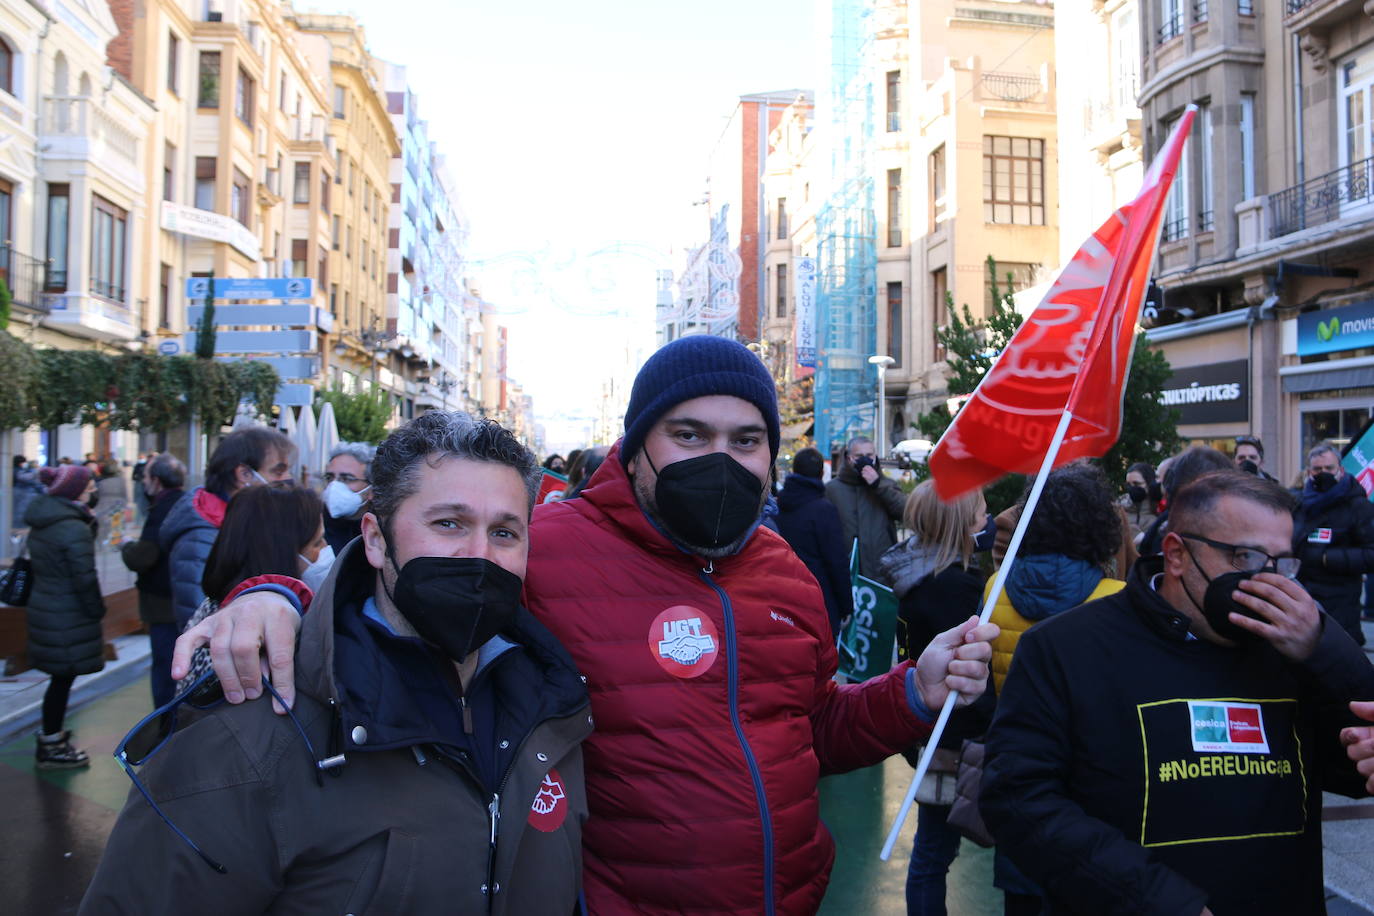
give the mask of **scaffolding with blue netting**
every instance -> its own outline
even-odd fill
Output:
[[[876,369],[867,359],[876,352],[876,227],[872,162],[875,107],[872,22],[872,0],[830,0],[830,77],[826,111],[819,112],[829,139],[827,198],[816,214],[817,250],[816,318],[818,339],[815,396],[815,443],[825,453],[832,453],[852,436],[875,434]]]

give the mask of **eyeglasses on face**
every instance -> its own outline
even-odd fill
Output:
[[[227,874],[227,868],[206,853],[163,812],[133,768],[144,764],[167,744],[177,727],[179,709],[183,704],[197,710],[209,710],[224,702],[223,690],[213,670],[202,676],[185,691],[166,704],[146,716],[129,731],[116,747],[113,755],[133,784],[163,822],[203,860],[218,873]],[[265,677],[262,684],[287,712],[304,743],[317,777],[320,766],[312,745],[300,722]]]
[[[1300,568],[1301,562],[1298,558],[1290,556],[1276,557],[1254,547],[1232,544],[1215,540],[1196,534],[1180,533],[1180,537],[1204,543],[1220,551],[1229,552],[1231,565],[1238,570],[1249,573],[1274,572],[1291,579],[1296,577]]]
[[[1261,444],[1260,440],[1256,437],[1247,435],[1235,436],[1234,442],[1237,446],[1246,445],[1254,446],[1258,448]]]

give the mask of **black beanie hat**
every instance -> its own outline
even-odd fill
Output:
[[[754,404],[761,411],[767,430],[771,457],[776,459],[779,448],[780,431],[775,383],[760,359],[739,342],[707,335],[694,335],[671,342],[654,353],[636,375],[625,417],[625,432],[619,456],[623,467],[639,452],[650,429],[664,414],[677,405],[695,398],[714,395],[734,396]]]

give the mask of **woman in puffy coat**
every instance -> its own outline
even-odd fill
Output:
[[[23,519],[30,530],[28,545],[35,579],[27,606],[28,655],[35,668],[51,676],[42,705],[42,728],[37,736],[36,765],[39,769],[77,768],[89,766],[88,753],[70,745],[71,733],[62,729],[71,686],[78,675],[96,672],[104,668],[102,622],[105,608],[95,565],[96,522],[88,502],[97,489],[91,471],[80,464],[41,469],[40,478],[47,490],[30,503]]]
[[[934,637],[979,613],[984,578],[974,562],[975,536],[987,526],[986,503],[980,490],[951,503],[941,502],[930,480],[920,483],[907,498],[902,523],[914,533],[910,538],[888,549],[880,558],[880,570],[898,597],[897,646],[900,659],[917,658]],[[961,835],[946,824],[953,796],[957,755],[965,739],[980,738],[988,727],[996,703],[990,690],[971,705],[954,712],[941,738],[932,771],[924,781],[932,786],[943,784],[934,803],[922,802],[917,809],[917,827],[906,884],[907,916],[945,915],[946,875],[959,850]],[[914,748],[906,756],[914,767],[919,757]]]
[[[1113,565],[1123,537],[1120,513],[1101,470],[1081,461],[1051,472],[991,618],[1002,630],[993,643],[992,673],[996,689],[1000,696],[1020,635],[1043,619],[1123,589],[1125,582],[1105,575]],[[1041,912],[1040,890],[999,852],[994,858],[994,884],[1005,892],[1007,916]],[[1018,518],[1027,498],[1023,496],[1017,507]]]

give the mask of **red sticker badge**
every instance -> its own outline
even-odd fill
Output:
[[[533,802],[528,820],[530,825],[539,831],[547,833],[557,831],[564,823],[569,805],[564,786],[556,769],[551,768],[545,777]]]
[[[660,613],[651,625],[648,638],[650,652],[661,667],[669,674],[684,679],[696,678],[711,669],[719,654],[719,637],[712,621],[702,612],[689,606],[674,606]]]

